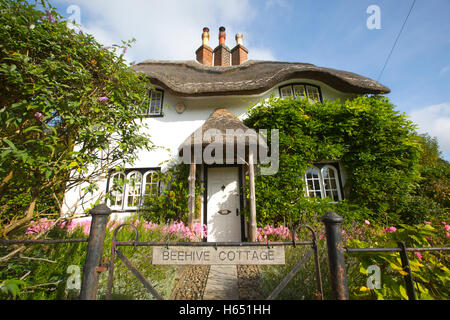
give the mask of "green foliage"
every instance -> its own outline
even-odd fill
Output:
[[[24,281],[15,279],[7,279],[9,280],[5,280],[0,283],[0,297],[3,298],[8,298],[12,297],[12,299],[15,299],[17,295],[18,297],[20,294],[20,287],[23,287],[25,283]]]
[[[68,267],[72,265],[77,266],[81,269],[85,262],[87,243],[67,243],[65,244],[39,245],[32,245],[20,256],[15,257],[6,262],[0,262],[0,297],[28,300],[55,300],[78,299],[80,290],[67,288],[67,282],[72,274],[68,272]],[[167,299],[170,295],[173,287],[177,270],[177,266],[166,266],[152,265],[151,261],[152,253],[152,247],[121,247],[119,248],[139,271],[150,281],[157,291]],[[122,222],[109,221],[107,228],[102,259],[109,258],[111,251],[112,232],[120,223],[130,223],[136,226],[139,234],[139,241],[188,241],[185,234],[174,232],[168,232],[169,226],[145,223],[130,218]],[[140,299],[149,300],[154,298],[120,260],[116,257],[113,293],[113,299]],[[66,229],[56,227],[46,235],[48,239],[86,238],[88,233],[82,226],[69,233]],[[134,240],[135,235],[133,227],[125,226],[118,233],[117,240],[122,241]],[[106,294],[108,272],[102,272],[99,279],[98,299],[104,299]],[[5,254],[4,248],[0,248],[0,256]],[[16,280],[24,277],[24,280]]]
[[[432,199],[448,211],[450,207],[450,163],[440,158],[441,155],[436,138],[432,138],[426,134],[418,137],[422,147],[422,152],[420,160],[421,170],[421,180],[416,192],[420,196],[424,196]]]
[[[160,190],[159,194],[145,197],[143,204],[138,213],[147,221],[159,222],[176,221],[180,221],[187,222],[188,210],[188,188],[189,166],[187,165],[181,164],[172,166],[165,171],[166,172],[159,171],[154,179],[160,186]],[[196,198],[201,194],[201,188],[197,182],[195,194],[196,194]],[[200,203],[196,202],[196,212],[200,212]]]
[[[307,99],[293,98],[281,99],[272,97],[249,110],[249,117],[244,121],[247,126],[257,129],[279,129],[280,149],[280,169],[277,174],[270,176],[258,176],[256,181],[257,211],[263,223],[269,223],[301,219],[308,216],[307,212],[314,210],[317,200],[305,199],[303,178],[306,168],[316,162],[327,160],[340,162],[347,171],[348,179],[344,192],[350,204],[364,209],[364,215],[378,216],[382,213],[389,212],[388,220],[399,223],[399,213],[395,211],[398,202],[412,191],[419,177],[418,159],[420,148],[415,135],[413,123],[407,119],[405,115],[398,112],[386,97],[378,96],[367,97],[361,96],[352,100],[317,103],[310,103]]]
[[[41,10],[26,1],[15,1],[0,0],[0,108],[0,180],[12,174],[12,179],[0,187],[0,196],[8,193],[9,185],[14,184],[33,197],[40,197],[44,189],[61,192],[61,185],[68,189],[85,182],[93,184],[94,179],[125,162],[132,163],[139,148],[151,148],[151,141],[141,131],[144,111],[149,102],[147,80],[129,68],[121,52],[132,42],[124,42],[110,50],[101,46],[91,35],[69,29],[62,17],[45,0],[40,3]],[[1,211],[9,211],[3,206]],[[13,213],[20,217],[20,212]]]
[[[402,267],[400,256],[397,252],[378,253],[355,253],[347,254],[360,262],[353,266],[358,266],[362,281],[348,288],[352,299],[408,299],[405,283],[403,278],[406,274]],[[421,300],[428,300],[432,299],[447,300],[450,296],[450,275],[448,255],[443,251],[430,251],[424,252],[409,253],[409,260],[417,296]],[[401,225],[401,229],[394,232],[374,232],[370,238],[365,240],[353,239],[348,240],[348,246],[357,248],[378,247],[385,247],[396,248],[398,240],[406,243],[406,247],[449,246],[448,239],[442,226],[433,227],[429,225],[417,225],[413,226]],[[381,270],[381,289],[369,289],[364,281],[368,279],[367,268],[371,265],[377,265]]]
[[[444,209],[432,198],[424,196],[414,195],[406,195],[398,205],[398,211],[401,212],[401,218],[402,222],[410,225],[422,223],[427,220],[433,219],[443,219],[448,216],[448,212]]]

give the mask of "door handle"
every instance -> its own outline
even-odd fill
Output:
[[[231,211],[227,209],[221,209],[223,210],[219,210],[218,213],[222,215],[229,215],[227,214],[231,213]]]
[[[239,216],[239,208],[236,208],[236,216]]]

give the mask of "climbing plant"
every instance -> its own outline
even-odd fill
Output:
[[[249,117],[244,121],[247,126],[257,129],[279,129],[280,166],[277,174],[257,176],[256,183],[258,222],[262,224],[307,219],[319,212],[344,205],[331,203],[331,199],[306,198],[304,191],[305,183],[303,179],[306,169],[314,163],[325,160],[339,162],[347,173],[347,181],[344,191],[347,207],[357,211],[362,219],[368,216],[379,219],[387,219],[394,223],[401,221],[403,213],[400,203],[409,193],[413,191],[420,176],[418,161],[421,150],[415,130],[415,125],[403,114],[397,111],[385,96],[360,96],[346,101],[330,101],[311,103],[308,99],[294,98],[283,99],[272,97],[249,109]]]

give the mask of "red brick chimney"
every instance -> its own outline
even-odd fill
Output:
[[[241,33],[237,33],[235,38],[236,40],[236,46],[231,50],[232,60],[232,65],[239,65],[246,61],[248,58],[248,49],[246,49],[243,45],[243,36]]]
[[[214,50],[214,66],[230,66],[231,55],[230,50],[225,44],[226,37],[225,28],[223,26],[219,28],[219,44]]]
[[[207,66],[212,66],[213,56],[213,52],[212,48],[209,47],[209,28],[205,27],[203,28],[202,39],[202,46],[199,47],[196,51],[196,60],[200,63]]]

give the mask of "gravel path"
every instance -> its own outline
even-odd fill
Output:
[[[237,265],[238,284],[239,296],[240,300],[260,300],[265,299],[260,292],[260,270],[258,265]]]
[[[172,292],[170,299],[173,300],[202,300],[208,277],[210,267],[209,265],[201,266],[186,265],[181,268],[177,277],[175,286]]]
[[[188,265],[180,268],[170,300],[202,300],[209,274],[210,266],[196,266]],[[260,300],[265,298],[260,293],[259,287],[260,285],[260,271],[258,266],[254,265],[237,265],[238,286],[239,298],[241,300]]]

